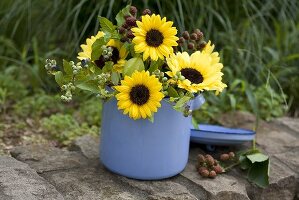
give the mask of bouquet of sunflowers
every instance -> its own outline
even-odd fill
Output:
[[[105,100],[116,97],[118,108],[126,115],[135,120],[142,118],[153,120],[153,114],[158,111],[162,100],[167,101],[177,110],[183,112],[186,117],[191,113],[187,103],[202,92],[212,90],[219,94],[226,86],[222,81],[222,66],[218,52],[214,52],[214,45],[209,41],[205,43],[202,31],[197,29],[190,33],[185,30],[179,38],[177,34],[177,30],[172,21],[167,21],[166,17],[154,14],[149,9],[143,10],[141,17],[138,16],[136,7],[128,5],[117,14],[116,18],[117,24],[115,25],[105,17],[99,17],[100,31],[86,40],[86,44],[81,45],[82,50],[78,55],[78,62],[63,60],[63,70],[59,70],[55,60],[47,59],[45,66],[48,72],[54,76],[63,93],[61,100],[70,101],[74,92],[78,90],[86,90]]]

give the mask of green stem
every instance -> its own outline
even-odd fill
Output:
[[[238,162],[232,164],[224,168],[225,172],[226,171],[240,164],[239,160]]]

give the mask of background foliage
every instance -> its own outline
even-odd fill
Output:
[[[249,0],[229,0],[219,1],[215,0],[207,1],[202,0],[186,1],[179,0],[171,1],[155,0],[157,1],[135,0],[131,3],[136,6],[139,11],[148,8],[174,21],[180,33],[186,30],[190,31],[194,28],[199,28],[204,32],[206,40],[210,39],[216,44],[216,48],[220,53],[225,67],[224,72],[224,82],[228,83],[228,89],[218,97],[213,94],[206,95],[207,103],[200,111],[195,112],[195,117],[201,121],[215,121],[219,113],[235,110],[244,110],[252,112],[267,120],[282,115],[286,112],[293,116],[299,116],[299,47],[297,43],[299,36],[299,0],[275,0],[271,1]],[[55,83],[46,73],[44,69],[45,58],[55,58],[60,61],[64,57],[70,59],[74,58],[79,50],[79,45],[84,42],[86,38],[96,33],[99,27],[97,16],[104,16],[115,22],[114,17],[119,10],[126,5],[129,1],[113,0],[13,0],[0,0],[0,107],[1,113],[14,113],[14,116],[23,119],[27,117],[33,118],[37,116],[49,118],[54,123],[58,123],[59,119],[66,118],[69,123],[79,127],[85,121],[89,126],[98,125],[99,116],[90,104],[96,102],[99,108],[101,104],[93,97],[86,96],[76,101],[70,106],[61,105],[58,97],[53,95],[58,93],[58,89]],[[76,119],[75,124],[69,116],[52,115],[50,114],[60,112],[74,115]],[[47,130],[51,132],[50,128],[43,125]],[[74,108],[82,109],[75,112]],[[58,128],[65,125],[57,124]]]

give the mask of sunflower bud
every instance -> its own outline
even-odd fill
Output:
[[[151,10],[147,9],[145,9],[142,13],[142,15],[151,15],[152,14]]]
[[[184,31],[182,35],[184,39],[189,40],[190,38],[189,32],[188,31]]]
[[[137,12],[137,8],[135,6],[131,6],[130,8],[130,12],[129,10],[130,14],[132,14],[134,16],[135,16]]]

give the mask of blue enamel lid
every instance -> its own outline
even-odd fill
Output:
[[[205,144],[222,145],[227,145],[240,144],[248,141],[252,141],[255,137],[255,132],[251,130],[246,129],[234,128],[230,128],[222,126],[217,125],[199,124],[199,129],[195,129],[192,125],[191,130],[191,141],[193,142]]]

